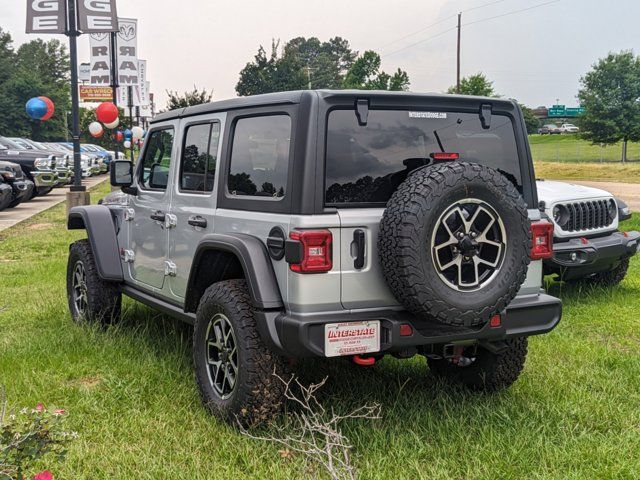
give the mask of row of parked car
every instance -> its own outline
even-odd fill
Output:
[[[547,134],[568,134],[579,133],[580,129],[573,124],[568,123],[564,123],[559,126],[555,124],[546,124],[538,129],[538,134],[542,135]]]
[[[74,172],[73,157],[73,145],[69,142],[39,142],[25,138],[11,138],[0,136],[0,211],[8,208],[12,208],[37,196],[47,195],[55,188],[64,187],[73,181]],[[103,174],[109,171],[110,164],[115,157],[115,153],[97,145],[89,144],[81,144],[81,159],[82,177],[87,177]],[[119,152],[118,158],[124,158],[123,154]]]

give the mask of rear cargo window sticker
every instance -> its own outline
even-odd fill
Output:
[[[408,111],[409,118],[413,118],[436,119],[447,119],[447,112],[428,112]]]

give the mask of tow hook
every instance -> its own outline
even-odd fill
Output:
[[[359,355],[353,355],[352,359],[354,363],[360,366],[373,366],[376,361],[377,360],[373,357],[363,357]]]

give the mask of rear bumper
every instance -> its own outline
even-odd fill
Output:
[[[324,347],[324,324],[353,321],[379,320],[381,325],[380,352],[385,353],[399,352],[416,347],[457,343],[484,342],[498,342],[510,337],[529,336],[548,332],[555,328],[561,319],[562,305],[560,299],[544,294],[536,294],[518,297],[510,304],[502,315],[502,324],[494,328],[487,325],[480,327],[454,327],[420,320],[407,311],[391,310],[350,311],[308,315],[296,315],[278,312],[260,312],[258,322],[262,336],[272,349],[280,354],[291,357],[325,356]],[[411,324],[414,333],[409,336],[400,336],[400,328],[401,324]]]
[[[545,274],[556,273],[561,274],[564,279],[569,280],[586,276],[595,273],[609,270],[622,260],[636,254],[640,249],[640,232],[634,231],[624,233],[616,231],[607,236],[595,238],[575,238],[566,242],[554,243],[554,258],[544,261]]]

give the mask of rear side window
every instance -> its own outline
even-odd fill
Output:
[[[257,117],[241,118],[236,122],[232,144],[229,175],[227,189],[232,196],[248,196],[280,199],[285,196],[288,171],[291,129],[291,118],[287,115],[270,115]]]
[[[180,178],[180,191],[202,193],[212,192],[215,180],[217,153],[220,134],[220,126],[219,122],[192,125],[187,127],[185,134],[184,146],[181,159]]]
[[[504,174],[522,192],[522,178],[512,122],[509,117],[494,114],[489,129],[483,129],[478,114],[450,112],[428,112],[381,110],[369,110],[367,126],[359,126],[354,110],[335,110],[329,113],[327,139],[325,181],[325,200],[327,204],[367,203],[384,205],[393,193],[413,169],[432,163],[431,154],[440,152],[459,153],[459,161],[479,163],[493,168]]]
[[[152,131],[146,141],[146,146],[139,175],[139,183],[142,188],[149,189],[163,190],[167,188],[168,179],[174,135],[173,128]]]

